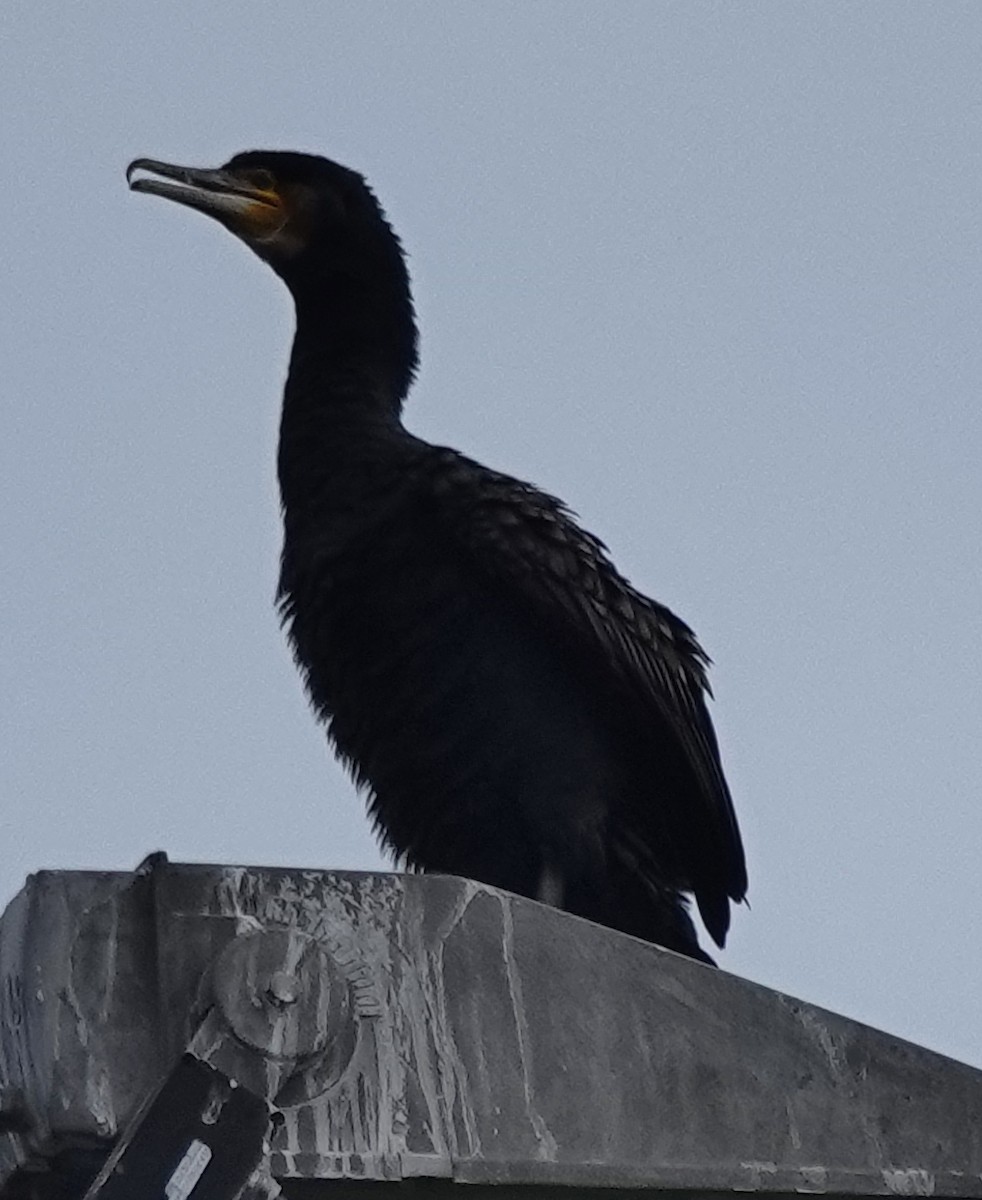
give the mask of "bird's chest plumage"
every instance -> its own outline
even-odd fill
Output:
[[[400,511],[347,539],[341,550],[285,548],[283,583],[293,602],[286,605],[289,633],[315,705],[326,720],[337,749],[371,791],[374,813],[395,847],[409,853],[423,828],[431,833],[449,818],[481,824],[514,818],[530,807],[571,803],[571,792],[580,787],[588,808],[599,788],[590,788],[579,765],[588,757],[592,767],[608,760],[594,703],[555,638],[515,601],[489,581],[426,513],[404,505]]]
[[[361,761],[371,758],[374,744],[383,742],[393,750],[422,726],[451,725],[450,714],[489,726],[493,695],[491,664],[502,654],[507,618],[436,527],[402,512],[352,537],[338,553],[326,554],[314,548],[284,557],[284,582],[296,601],[290,631],[299,659],[308,672],[311,691],[341,749]],[[436,754],[429,740],[417,752]]]

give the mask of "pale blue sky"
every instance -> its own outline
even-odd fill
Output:
[[[423,336],[423,372],[406,414],[412,429],[560,493],[607,542],[624,573],[693,624],[714,660],[715,718],[749,853],[752,911],[738,911],[725,967],[981,1065],[982,619],[979,546],[982,336],[982,6],[975,3],[796,3],[356,2],[66,5],[6,0],[0,18],[3,435],[0,439],[0,816],[0,903],[37,867],[129,868],[156,847],[179,859],[373,868],[381,862],[358,800],[309,714],[272,608],[279,538],[274,472],[275,427],[292,322],[286,295],[270,271],[212,222],[125,189],[123,168],[137,154],[209,166],[257,145],[323,152],[367,173],[410,251]]]

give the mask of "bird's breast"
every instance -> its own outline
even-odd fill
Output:
[[[401,517],[349,540],[340,553],[285,547],[283,585],[290,636],[315,705],[326,721],[338,750],[373,792],[380,821],[390,832],[422,804],[439,812],[479,809],[485,821],[527,810],[544,825],[551,824],[550,807],[562,806],[566,824],[580,805],[582,823],[597,823],[600,798],[614,789],[613,775],[619,768],[609,733],[613,718],[555,631],[542,626],[503,586],[488,579],[436,529]]]

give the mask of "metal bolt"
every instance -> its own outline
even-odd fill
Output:
[[[276,971],[271,976],[265,992],[267,1002],[277,1007],[285,1007],[296,1003],[300,997],[301,989],[301,983],[297,976],[283,971]]]

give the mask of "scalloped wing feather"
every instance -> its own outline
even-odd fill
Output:
[[[616,570],[602,541],[576,524],[575,517],[560,500],[513,478],[490,470],[450,449],[439,449],[431,463],[429,485],[444,518],[458,542],[491,578],[508,580],[540,614],[565,625],[568,637],[592,644],[640,701],[651,706],[673,731],[696,781],[701,802],[700,822],[708,861],[721,865],[724,873],[718,898],[696,896],[709,931],[719,943],[728,925],[728,907],[723,892],[737,902],[744,897],[747,882],[744,856],[730,794],[722,771],[717,742],[704,700],[711,693],[705,671],[710,662],[691,629],[668,609],[638,592]],[[700,864],[692,864],[694,879],[700,878]]]

